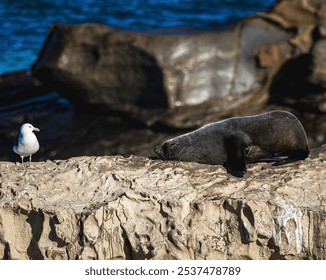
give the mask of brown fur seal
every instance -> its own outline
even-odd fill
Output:
[[[294,115],[288,112],[279,110],[251,116],[236,117],[209,124],[189,133],[181,135],[170,140],[155,148],[155,152],[159,157],[163,159],[183,161],[191,161],[205,164],[224,165],[228,172],[235,176],[242,177],[246,171],[246,163],[261,161],[274,161],[281,164],[304,159],[309,155],[309,148],[305,131],[302,125]]]

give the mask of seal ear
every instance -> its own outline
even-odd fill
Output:
[[[227,172],[234,176],[239,177],[244,177],[242,176],[246,173],[245,156],[245,145],[244,140],[235,135],[231,135],[224,140],[224,145],[226,152],[227,156],[227,160],[225,166],[227,170]]]

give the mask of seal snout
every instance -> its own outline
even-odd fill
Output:
[[[160,157],[158,158],[165,159],[169,159],[168,152],[167,144],[165,142],[163,145],[157,146],[158,147],[154,148],[154,152]]]
[[[163,157],[164,153],[163,151],[163,147],[162,146],[158,146],[154,148],[154,151],[158,156]]]

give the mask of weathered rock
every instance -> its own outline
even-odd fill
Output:
[[[174,107],[196,106],[207,103],[199,112],[205,111],[209,106],[216,113],[228,114],[239,107],[250,102],[250,106],[262,104],[268,96],[260,97],[256,94],[263,89],[272,69],[276,69],[288,54],[291,48],[282,46],[291,38],[292,32],[279,29],[260,18],[254,18],[241,23],[233,30],[177,36],[163,36],[119,31],[100,25],[90,24],[74,26],[56,25],[52,28],[38,59],[33,66],[33,76],[58,91],[80,107],[84,108],[88,103],[88,111],[93,106],[131,113],[137,118],[146,119],[146,123],[150,125],[162,119],[171,126],[186,126],[185,121],[189,116],[180,119],[180,111],[174,112]],[[156,116],[152,119],[154,109],[168,110],[168,114]],[[264,48],[260,64],[257,68],[256,58],[257,51]],[[194,119],[198,115],[197,110],[193,110]],[[144,115],[145,108],[152,110]]]
[[[306,160],[285,166],[274,167],[264,163],[249,166],[248,173],[243,180],[229,176],[222,167],[188,163],[155,161],[140,157],[82,157],[61,161],[34,162],[24,175],[20,165],[7,162],[0,162],[0,256],[4,259],[326,259],[326,193],[325,188],[326,146],[317,149],[312,151],[312,156]]]
[[[323,94],[320,94],[320,100],[317,104],[318,108],[321,112],[326,113],[326,65],[325,67],[326,61],[326,35],[325,38],[318,40],[315,44],[312,50],[312,70],[308,78],[308,80],[314,84],[315,85],[316,85],[325,90],[321,90],[319,91]]]
[[[72,101],[79,109],[88,111],[102,109],[117,112],[122,112],[148,126],[161,125],[177,128],[194,128],[211,120],[245,112],[251,108],[260,108],[268,101],[293,107],[302,111],[325,112],[324,60],[323,41],[319,39],[325,35],[326,18],[323,12],[326,8],[325,2],[308,0],[294,1],[283,0],[278,2],[268,13],[261,13],[242,21],[234,28],[226,31],[197,33],[185,35],[164,35],[142,34],[112,29],[102,25],[90,24],[74,26],[56,25],[52,28],[37,60],[33,66],[33,76],[53,88]]]
[[[270,12],[273,16],[273,19],[279,23],[285,28],[289,28],[307,26],[316,24],[320,24],[326,20],[325,12],[326,8],[324,0],[295,0],[297,1],[289,0],[279,0],[272,8]]]
[[[26,70],[24,70],[8,74],[0,75],[0,99],[1,109],[7,106],[14,107],[18,103],[35,97],[40,96],[49,91],[43,84],[37,83],[37,81],[32,79]]]

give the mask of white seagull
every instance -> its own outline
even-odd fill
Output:
[[[17,139],[16,143],[13,147],[13,151],[19,155],[20,155],[22,163],[23,169],[25,170],[23,163],[24,157],[30,156],[29,157],[29,161],[31,164],[32,155],[38,151],[39,149],[39,143],[36,136],[33,131],[39,131],[41,130],[28,123],[26,123],[22,125],[20,129],[20,133]]]

